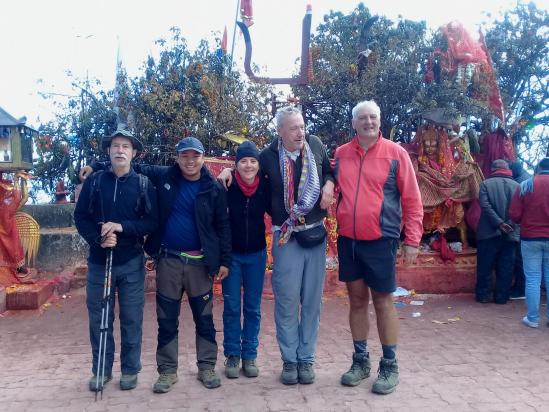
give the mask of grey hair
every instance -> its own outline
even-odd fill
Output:
[[[373,100],[366,100],[358,103],[353,107],[352,112],[352,118],[355,119],[357,118],[357,113],[362,109],[367,107],[373,109],[380,118],[381,114],[381,110],[377,103]]]
[[[285,118],[290,116],[291,115],[302,115],[302,114],[301,110],[296,107],[292,106],[286,106],[277,110],[275,118],[276,122],[276,127],[279,128],[281,127]]]

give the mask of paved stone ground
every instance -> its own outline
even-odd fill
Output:
[[[278,380],[281,364],[273,323],[273,300],[264,300],[259,363],[261,370],[260,378],[222,379],[222,388],[207,391],[196,379],[195,357],[192,319],[186,302],[182,314],[179,381],[169,394],[157,395],[152,393],[151,386],[156,377],[154,350],[156,333],[154,295],[147,296],[144,326],[143,367],[136,390],[123,392],[118,389],[119,361],[115,362],[115,379],[106,386],[103,401],[94,402],[92,393],[87,390],[87,381],[90,375],[90,358],[87,334],[87,320],[83,290],[78,290],[68,299],[59,301],[40,311],[4,315],[0,320],[0,411],[142,411],[155,410],[262,411],[549,411],[549,328],[543,323],[539,330],[530,329],[520,324],[524,301],[515,301],[503,306],[474,304],[470,295],[424,296],[425,306],[407,306],[399,309],[401,319],[401,343],[398,350],[402,381],[395,393],[383,397],[370,392],[373,376],[354,389],[339,385],[340,374],[348,368],[352,344],[347,319],[348,306],[344,297],[326,297],[321,324],[316,368],[318,381],[312,385],[283,386]],[[371,356],[376,363],[380,355],[380,347],[374,327],[369,342]],[[216,326],[221,329],[221,303],[218,298],[215,307]],[[221,350],[218,372],[223,371]],[[412,317],[413,312],[420,312],[422,316]],[[222,331],[217,340],[222,343]]]

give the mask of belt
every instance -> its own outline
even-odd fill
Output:
[[[187,264],[202,265],[204,256],[203,254],[199,255],[191,255],[185,252],[178,251],[170,249],[164,248],[160,252],[165,256],[169,255],[176,256],[181,259],[183,263]]]
[[[295,226],[293,229],[293,232],[298,232],[307,230],[324,224],[323,218],[322,220],[309,224]],[[281,230],[281,226],[273,225],[272,226],[272,232],[279,231]]]

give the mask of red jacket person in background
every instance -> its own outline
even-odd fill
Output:
[[[521,225],[521,247],[526,285],[525,290],[527,313],[522,321],[526,326],[537,328],[539,324],[540,289],[542,274],[545,278],[546,290],[549,290],[549,157],[546,157],[539,162],[537,175],[522,182],[512,198],[509,213],[512,220]],[[549,326],[549,304],[547,309],[547,326]]]
[[[368,307],[371,294],[376,314],[378,330],[384,354],[380,361],[379,375],[372,388],[375,393],[385,394],[393,392],[398,384],[398,368],[396,358],[396,350],[399,328],[398,318],[393,303],[392,293],[396,288],[395,269],[398,244],[403,224],[405,238],[402,249],[405,262],[412,263],[416,260],[423,229],[422,225],[423,211],[420,193],[410,158],[402,147],[384,138],[380,131],[380,107],[373,101],[363,101],[354,106],[352,124],[358,135],[338,149],[335,156],[336,165],[335,176],[341,192],[337,209],[339,269],[339,280],[346,282],[350,303],[349,321],[355,350],[352,366],[341,378],[341,384],[354,387],[370,374],[370,362],[367,346],[369,327]]]

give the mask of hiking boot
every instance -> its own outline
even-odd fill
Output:
[[[368,353],[353,353],[352,357],[353,361],[351,366],[349,370],[341,376],[341,384],[347,386],[356,386],[364,379],[370,377],[371,365]]]
[[[102,386],[100,379],[98,382],[97,377],[97,375],[94,375],[90,378],[89,383],[89,390],[93,392],[97,392],[101,390],[101,387],[104,387],[106,383],[107,383],[112,380],[112,375],[103,377],[103,382]]]
[[[391,359],[381,358],[378,371],[378,376],[372,387],[372,392],[380,394],[388,394],[393,392],[396,388],[399,382],[399,376],[398,367],[396,359]]]
[[[534,322],[529,320],[527,316],[526,316],[522,319],[522,323],[527,326],[533,328],[538,328],[539,326],[539,322]]]
[[[166,393],[170,391],[175,383],[179,380],[176,373],[160,373],[159,377],[153,386],[153,393]]]
[[[137,385],[138,379],[138,375],[136,374],[122,374],[120,380],[120,389],[123,390],[129,390],[134,389]]]
[[[239,377],[240,369],[240,357],[238,356],[231,355],[226,358],[225,363],[225,374],[227,378],[232,379],[237,378]]]
[[[206,388],[211,389],[219,387],[221,383],[220,377],[219,377],[214,369],[205,369],[203,370],[199,370],[197,377],[198,380],[201,381]]]
[[[253,378],[258,376],[259,374],[259,370],[256,364],[256,359],[243,359],[242,362],[242,368],[245,376],[249,378]]]
[[[298,380],[300,384],[310,384],[314,383],[315,378],[315,374],[312,363],[304,362],[299,362],[297,367],[298,375]]]
[[[298,374],[297,363],[289,362],[283,362],[283,369],[281,375],[281,382],[285,385],[294,385],[298,383]]]

